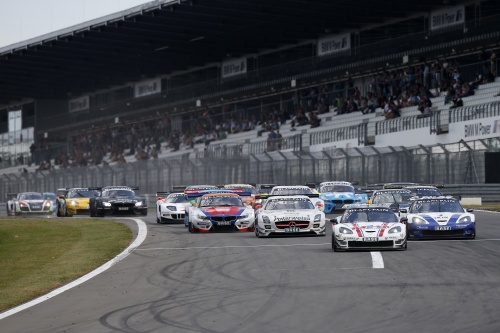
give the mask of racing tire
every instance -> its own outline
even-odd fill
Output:
[[[67,209],[66,208],[64,216],[67,217],[73,217],[73,214],[68,213]]]
[[[334,235],[332,233],[332,248],[334,252],[339,252],[339,250],[336,244],[334,239]]]
[[[161,224],[162,221],[160,220],[162,219],[157,216],[156,218],[156,222],[159,224]]]
[[[408,239],[406,239],[405,244],[401,249],[401,251],[407,251]]]
[[[188,231],[191,233],[193,233],[192,223],[190,222],[188,222]]]
[[[59,205],[57,207],[56,215],[57,217],[61,217],[64,215],[60,214]]]
[[[95,211],[95,207],[92,205],[90,205],[90,217],[96,217]]]

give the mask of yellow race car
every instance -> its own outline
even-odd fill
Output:
[[[69,188],[65,189],[58,189],[57,211],[56,215],[60,217],[71,217],[74,215],[88,215],[90,211],[89,202],[90,198],[96,196],[99,192],[95,190],[90,190],[87,188]]]

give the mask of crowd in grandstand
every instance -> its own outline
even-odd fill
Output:
[[[460,71],[461,64],[456,60],[450,61],[444,59],[415,65],[409,65],[404,68],[381,71],[373,75],[369,87],[365,87],[365,96],[350,77],[344,82],[298,90],[293,92],[289,103],[270,107],[261,111],[260,115],[250,114],[244,110],[232,110],[230,105],[216,109],[207,107],[199,110],[183,123],[181,128],[172,126],[171,120],[166,114],[162,117],[141,122],[123,123],[112,127],[90,130],[80,135],[72,136],[69,152],[61,151],[55,157],[41,146],[32,153],[34,163],[38,165],[39,170],[49,170],[53,168],[64,168],[115,163],[126,163],[126,156],[134,156],[136,160],[156,159],[163,150],[172,151],[193,148],[195,144],[204,143],[207,147],[213,142],[224,140],[234,134],[243,132],[254,131],[260,136],[267,132],[268,152],[281,148],[282,137],[278,130],[284,125],[289,123],[291,132],[300,126],[319,127],[322,121],[318,115],[332,111],[337,115],[358,112],[362,114],[372,113],[381,108],[385,119],[400,117],[406,107],[417,106],[423,117],[432,116],[432,98],[444,94],[445,104],[451,104],[450,109],[464,105],[462,98],[471,95],[480,84],[494,81],[494,62],[485,59],[483,69],[478,71],[475,78],[464,77]],[[492,51],[491,57],[496,57]]]

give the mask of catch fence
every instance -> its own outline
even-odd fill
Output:
[[[318,152],[309,152],[305,150],[273,151],[254,154],[241,146],[225,147],[220,146],[203,151],[186,153],[177,157],[162,158],[105,166],[94,166],[33,172],[5,173],[0,177],[0,194],[5,200],[7,193],[27,191],[54,191],[58,188],[116,185],[138,186],[143,194],[153,194],[159,191],[168,191],[176,185],[242,183],[304,184],[310,182],[341,180],[356,182],[361,186],[368,184],[390,182],[416,182],[436,184],[480,184],[485,182],[485,152],[500,151],[500,139],[494,138],[446,145],[407,147],[398,146],[388,147],[331,148]]]

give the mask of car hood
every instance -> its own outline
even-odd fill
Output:
[[[348,192],[325,192],[320,194],[320,198],[323,199],[351,199],[356,198],[356,195],[354,193]]]
[[[269,217],[272,222],[287,221],[298,221],[302,220],[305,221],[309,221],[313,219],[317,214],[321,214],[321,212],[317,210],[300,211],[282,210],[271,211],[264,211],[260,213],[268,217]]]
[[[436,213],[429,213],[413,214],[409,214],[408,219],[410,223],[412,216],[418,216],[424,219],[428,224],[435,225],[443,225],[457,223],[460,218],[464,217],[469,216],[471,221],[474,222],[475,218],[473,214],[465,213],[438,212]]]
[[[240,215],[245,209],[245,207],[237,206],[211,206],[207,207],[204,207],[200,209],[204,214],[208,216],[229,215]]]

